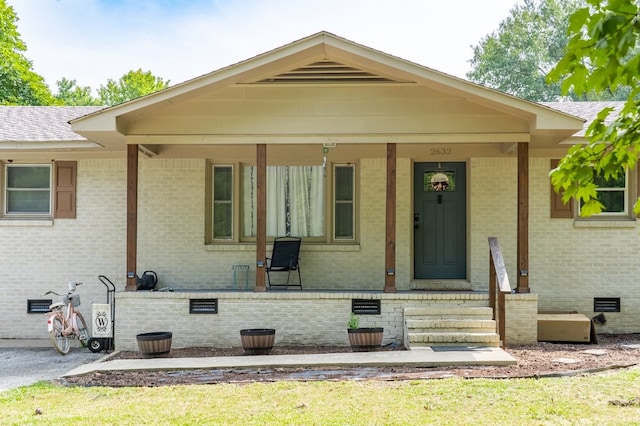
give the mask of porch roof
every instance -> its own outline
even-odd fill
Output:
[[[540,104],[529,102],[378,51],[326,32],[321,32],[258,56],[126,103],[111,107],[71,121],[72,130],[110,150],[125,150],[127,144],[245,144],[266,143],[277,144],[329,142],[372,143],[444,143],[491,143],[529,142],[536,146],[554,146],[583,128],[583,120]]]

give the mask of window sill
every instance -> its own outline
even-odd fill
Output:
[[[300,249],[303,252],[356,252],[360,251],[360,244],[356,243],[348,244],[344,244],[312,243],[305,243],[303,242]],[[210,252],[255,252],[255,243],[215,243],[211,244],[205,245],[205,251]],[[273,244],[267,244],[269,253]]]
[[[53,226],[54,220],[50,218],[46,219],[38,218],[40,219],[20,219],[6,218],[2,218],[0,221],[0,227],[48,227]]]
[[[634,218],[630,218],[608,219],[599,218],[597,219],[574,219],[574,227],[577,228],[633,228],[637,227],[637,222]]]

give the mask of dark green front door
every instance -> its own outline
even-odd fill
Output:
[[[466,163],[414,163],[414,278],[419,279],[466,279]]]

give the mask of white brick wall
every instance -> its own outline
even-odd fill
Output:
[[[83,303],[81,309],[89,319],[91,302],[105,302],[105,290],[96,277],[100,274],[108,275],[122,290],[125,282],[126,216],[126,160],[109,160],[79,160],[78,166],[77,219],[60,219],[52,222],[0,222],[1,257],[0,282],[4,290],[0,312],[0,337],[47,338],[43,315],[26,315],[26,301],[50,289],[62,290],[71,279],[87,283],[79,290]],[[598,328],[601,333],[640,332],[640,259],[640,240],[637,227],[576,227],[572,219],[549,219],[548,157],[530,159],[530,288],[539,298],[540,310],[575,310],[592,317],[593,297],[621,297],[622,312],[606,314],[607,324]],[[142,157],[140,163],[139,233],[138,273],[150,268],[158,273],[161,287],[215,289],[230,288],[233,264],[250,264],[250,288],[255,282],[255,253],[253,244],[209,247],[204,246],[204,221],[205,161],[201,159],[149,159]],[[362,159],[359,165],[359,246],[302,245],[302,273],[305,289],[363,290],[382,290],[384,282],[385,196],[386,159]],[[488,236],[496,236],[500,240],[511,281],[515,287],[516,241],[516,158],[473,158],[469,160],[469,272],[473,289],[486,291],[488,283]],[[412,264],[412,161],[408,158],[399,158],[397,173],[397,253],[396,284],[398,289],[409,289]]]
[[[381,299],[381,315],[360,315],[360,327],[384,327],[383,344],[394,343],[401,344],[404,340],[404,320],[403,309],[408,306],[447,304],[475,306],[487,306],[486,295],[422,293],[411,292],[391,294],[381,293],[359,293],[354,291],[334,293],[282,292],[255,293],[251,292],[208,292],[204,293],[160,292],[122,292],[117,294],[118,313],[128,313],[117,318],[116,336],[115,343],[118,350],[137,350],[135,335],[148,332],[169,331],[173,333],[172,347],[176,348],[193,346],[216,347],[240,347],[239,330],[247,328],[276,328],[276,345],[348,345],[347,328],[353,298]],[[507,345],[535,343],[537,330],[536,315],[536,295],[509,295],[507,305]],[[189,314],[189,298],[217,298],[219,310],[217,314]],[[512,328],[517,324],[518,330]]]
[[[517,163],[515,158],[472,158],[470,162],[469,187],[470,212],[469,216],[470,272],[471,283],[474,290],[487,290],[489,278],[489,258],[488,237],[497,237],[503,253],[507,270],[512,286],[515,287],[516,272],[517,226]]]
[[[39,221],[34,224],[24,221],[25,226],[0,226],[0,258],[2,262],[0,269],[0,283],[3,293],[0,301],[0,338],[48,338],[45,316],[41,314],[27,314],[27,299],[47,299],[40,295],[48,290],[65,291],[69,281],[80,281],[85,283],[78,290],[82,303],[80,309],[88,320],[91,314],[91,302],[106,302],[106,290],[96,277],[101,273],[124,285],[125,238],[126,216],[126,164],[124,160],[87,160],[78,162],[77,179],[77,219],[55,219],[52,226]]]
[[[505,331],[505,339],[507,347],[515,345],[532,344],[537,341],[537,326],[538,296],[535,294],[510,294],[505,297],[506,308],[505,315],[506,330]]]
[[[531,188],[530,212],[530,287],[539,297],[540,310],[576,310],[588,317],[593,317],[593,297],[621,297],[621,313],[606,313],[607,324],[596,329],[600,333],[640,332],[640,239],[637,223],[608,223],[608,227],[576,227],[574,219],[550,219],[550,193],[548,176],[550,165],[550,158],[532,158],[530,162]]]

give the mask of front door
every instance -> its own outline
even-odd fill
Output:
[[[415,279],[466,279],[466,163],[415,163],[414,168],[414,273]]]

